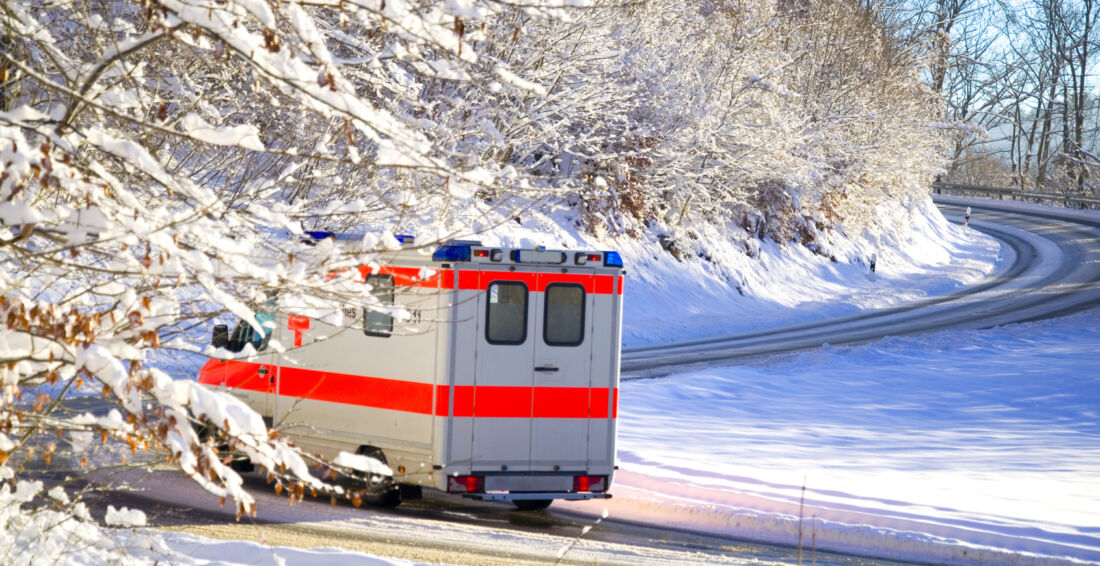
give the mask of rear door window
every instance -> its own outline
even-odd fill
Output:
[[[576,346],[581,344],[584,339],[585,303],[585,291],[583,285],[555,283],[546,286],[545,293],[545,306],[543,334],[545,343],[552,346]]]
[[[518,282],[500,281],[490,283],[487,290],[488,296],[486,338],[490,344],[503,345],[517,345],[525,342],[527,331],[527,316],[528,288],[524,283]]]

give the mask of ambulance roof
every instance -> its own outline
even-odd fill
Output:
[[[615,251],[583,251],[547,250],[544,246],[528,249],[520,249],[486,246],[476,240],[450,240],[436,248],[432,254],[432,261],[445,262],[502,263],[511,264],[597,266],[619,268],[624,267],[621,255]],[[318,230],[305,232],[309,237],[318,240],[330,238],[340,242],[362,241],[363,234],[342,233]],[[409,235],[397,235],[394,237],[406,247],[415,247],[415,238]]]

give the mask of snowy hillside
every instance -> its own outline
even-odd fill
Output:
[[[849,237],[834,233],[828,238],[829,258],[815,253],[805,246],[761,241],[754,258],[744,254],[737,243],[725,240],[717,232],[701,236],[695,261],[679,262],[654,247],[623,242],[625,253],[631,259],[624,303],[624,346],[684,340],[773,327],[892,306],[951,291],[986,276],[1002,258],[998,243],[972,230],[968,232],[948,222],[928,198],[912,200],[912,208],[884,205],[877,210],[880,231]],[[877,260],[873,279],[869,266],[873,256]]]

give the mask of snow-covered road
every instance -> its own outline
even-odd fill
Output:
[[[622,365],[625,378],[659,375],[675,367],[707,363],[717,365],[748,358],[806,350],[826,344],[839,345],[859,344],[887,336],[911,335],[949,328],[967,329],[984,328],[1063,315],[1100,305],[1100,221],[1095,216],[1054,208],[1037,209],[985,200],[978,201],[939,197],[944,213],[958,218],[967,203],[975,209],[971,226],[1004,242],[1005,255],[997,270],[981,282],[944,295],[931,297],[902,306],[764,330],[678,342],[624,348]]]
[[[172,470],[164,470],[145,475],[130,474],[138,488],[105,497],[99,508],[108,503],[142,509],[147,513],[150,523],[172,533],[167,540],[173,549],[195,558],[236,563],[279,563],[305,566],[320,563],[372,564],[359,559],[290,552],[277,546],[305,548],[330,547],[426,563],[501,565],[555,563],[561,554],[561,564],[650,565],[710,564],[728,565],[752,562],[764,565],[796,565],[798,553],[787,547],[747,543],[727,534],[691,533],[663,525],[646,526],[610,517],[582,537],[582,533],[599,518],[567,513],[521,512],[506,504],[478,502],[432,492],[423,500],[406,502],[398,509],[356,508],[343,501],[336,505],[309,498],[290,506],[285,496],[277,496],[258,475],[246,475],[249,490],[257,496],[258,516],[235,521],[232,509],[222,508],[196,485]],[[880,566],[876,563],[821,551],[816,560],[820,566]],[[240,542],[210,545],[209,538],[256,543],[243,550]]]

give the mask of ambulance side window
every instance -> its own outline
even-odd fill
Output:
[[[385,313],[364,309],[364,331],[367,336],[386,337],[391,336],[393,329],[393,316]],[[394,280],[391,274],[372,274],[367,276],[366,283],[371,285],[371,293],[384,305],[394,305]]]
[[[543,336],[546,344],[553,346],[578,346],[584,341],[585,297],[585,291],[583,286],[576,284],[566,284],[554,283],[547,285],[545,292],[545,306]]]
[[[269,343],[275,327],[275,312],[260,311],[254,317],[264,331],[263,333],[256,333],[252,326],[243,320],[239,321],[230,334],[227,349],[233,352],[241,352],[250,343],[257,352],[267,349]]]
[[[526,341],[528,289],[526,285],[520,282],[502,282],[492,282],[488,287],[486,338],[490,344],[501,345],[516,345],[521,344]]]

